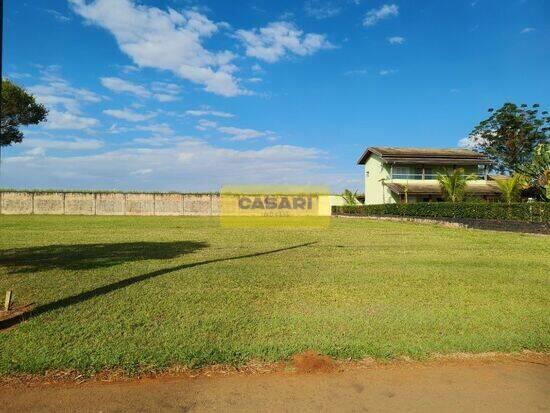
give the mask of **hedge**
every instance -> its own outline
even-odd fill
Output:
[[[432,218],[473,219],[483,219],[513,221],[542,222],[550,222],[550,203],[544,202],[514,203],[510,205],[503,203],[473,203],[427,202],[425,203],[415,203],[407,204],[403,203],[353,206],[333,206],[333,214],[376,216],[386,216]]]

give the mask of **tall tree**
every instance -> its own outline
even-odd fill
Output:
[[[37,124],[45,120],[47,115],[47,110],[43,105],[36,103],[34,96],[30,94],[22,88],[18,86],[6,79],[2,79],[1,96],[0,140],[0,146],[8,146],[12,144],[21,142],[24,136],[19,127]]]
[[[506,103],[498,110],[489,109],[491,116],[477,125],[469,136],[472,146],[485,153],[493,162],[493,167],[501,173],[510,173],[518,170],[518,166],[530,163],[536,146],[549,141],[550,133],[550,118],[547,111],[539,112],[539,105],[535,104],[530,107],[524,104],[518,106],[512,103]]]
[[[0,116],[0,166],[1,164],[1,150],[3,146],[8,146],[14,143],[18,143],[22,141],[25,135],[19,130],[20,126],[35,125],[45,120],[47,116],[47,110],[43,105],[36,103],[34,96],[30,94],[22,88],[18,86],[6,79],[2,79],[1,83]]]

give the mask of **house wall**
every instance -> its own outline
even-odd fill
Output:
[[[372,154],[365,164],[365,204],[381,204],[397,202],[398,198],[395,197],[387,187],[383,185],[383,180],[390,180],[390,174],[389,165],[384,165],[379,156],[375,154]]]

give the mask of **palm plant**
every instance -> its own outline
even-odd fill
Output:
[[[463,200],[465,196],[467,183],[469,181],[475,179],[475,175],[464,175],[464,168],[459,168],[452,171],[446,170],[442,173],[437,173],[437,178],[444,196],[448,200],[452,202],[459,202]]]
[[[495,181],[502,193],[502,198],[507,204],[511,204],[513,202],[518,201],[521,193],[521,189],[525,186],[526,181],[525,177],[521,174],[516,173],[510,177],[495,180]]]
[[[550,201],[550,143],[544,143],[539,145],[538,145],[534,152],[532,160],[530,164],[523,165],[518,168],[519,172],[523,174],[527,178],[543,200]]]
[[[342,195],[342,197],[344,200],[346,206],[353,206],[357,204],[357,191],[353,192],[346,188]]]

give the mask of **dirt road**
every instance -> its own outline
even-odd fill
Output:
[[[304,374],[286,371],[264,374],[232,374],[222,377],[166,377],[105,384],[94,382],[79,384],[58,384],[26,386],[0,386],[0,412],[211,412],[216,411],[261,412],[316,412],[321,411],[368,412],[536,412],[550,411],[550,358],[511,358],[504,360],[468,360],[420,364],[416,363],[352,368],[339,368],[335,371]]]

